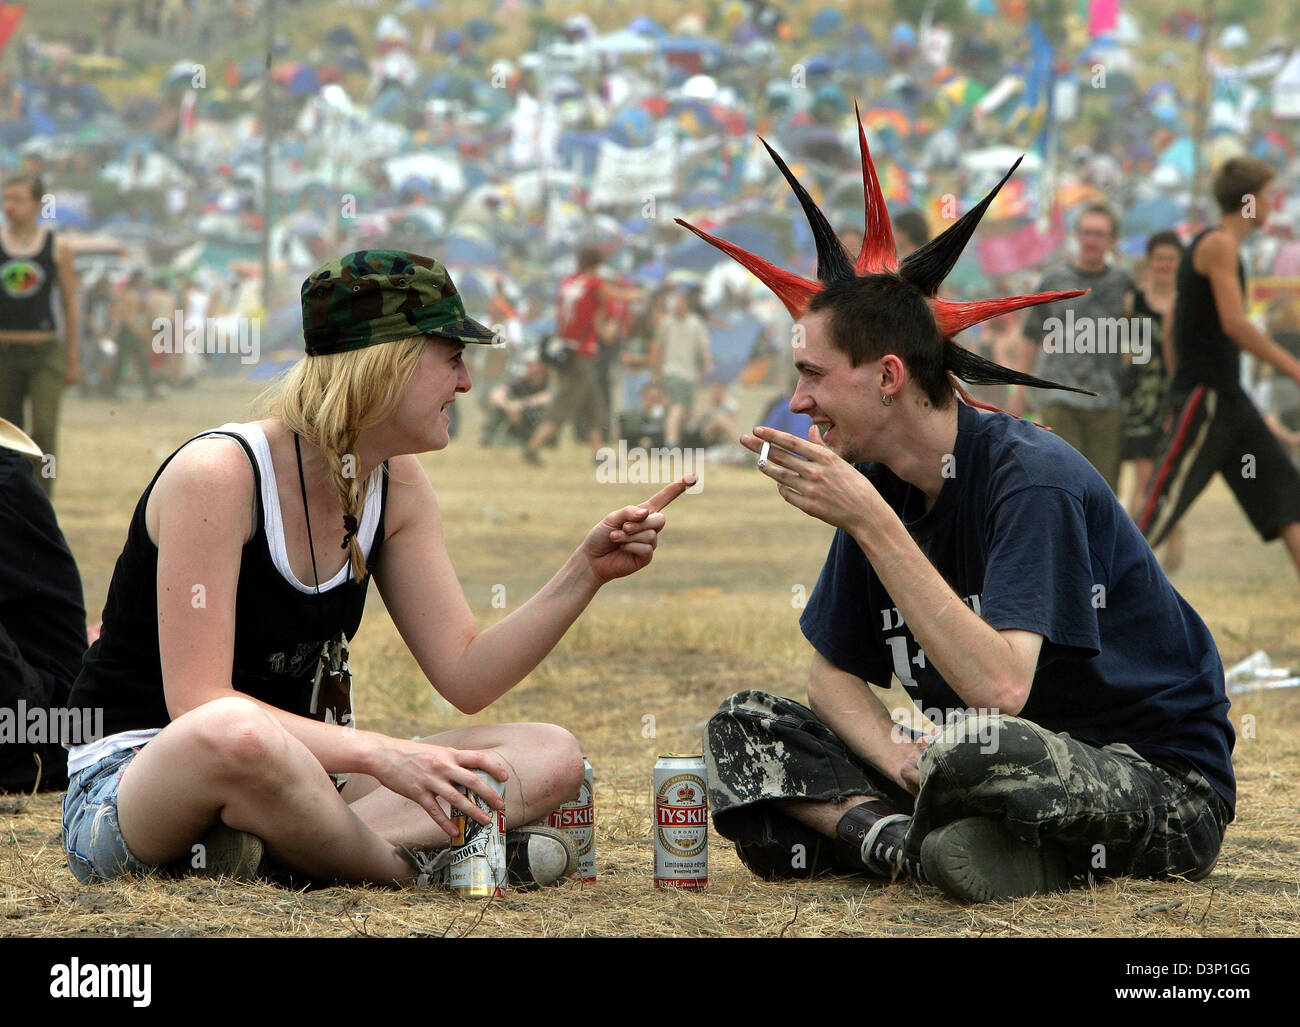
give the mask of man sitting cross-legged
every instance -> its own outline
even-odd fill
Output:
[[[807,440],[765,427],[741,438],[788,503],[838,529],[800,625],[815,649],[808,682],[809,706],[752,690],[729,698],[706,726],[704,746],[716,827],[753,871],[772,878],[833,871],[915,876],[963,899],[984,901],[1062,889],[1081,874],[1203,877],[1214,866],[1235,803],[1232,738],[1220,656],[1204,623],[1169,583],[1140,533],[1100,474],[1064,439],[1001,412],[979,412],[955,380],[1067,388],[995,365],[952,342],[953,334],[986,318],[1078,292],[953,304],[936,294],[998,188],[939,236],[899,262],[879,185],[860,129],[868,223],[854,261],[806,192],[772,152],[808,215],[818,247],[818,281],[805,280],[700,232],[757,274],[781,299],[798,323],[792,341],[800,380],[789,408],[813,419]],[[868,684],[888,686],[892,673],[943,731],[920,740],[897,728]]]
[[[807,441],[762,427],[741,440],[750,449],[773,443],[765,469],[787,502],[839,529],[800,625],[815,649],[808,681],[809,706],[751,690],[727,699],[707,727],[705,745],[716,829],[735,843],[745,865],[769,878],[845,870],[892,876],[901,870],[967,900],[988,900],[1062,889],[1078,874],[1203,877],[1214,864],[1236,799],[1222,665],[1207,627],[1164,577],[1152,552],[1101,476],[1063,439],[1003,413],[982,413],[958,400],[947,383],[880,328],[885,309],[906,310],[922,340],[936,328],[923,299],[898,278],[831,285],[810,303],[792,411],[808,413],[816,424]],[[892,673],[944,731],[918,740],[898,729],[867,683],[888,687]]]

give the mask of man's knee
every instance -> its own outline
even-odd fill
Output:
[[[1053,766],[1051,754],[1041,728],[1019,717],[997,714],[972,713],[955,718],[945,724],[939,734],[922,756],[919,767],[923,787],[931,776],[939,774],[949,786],[963,789],[1037,779],[1050,772]]]

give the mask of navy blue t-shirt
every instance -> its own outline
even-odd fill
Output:
[[[1234,742],[1221,660],[1207,626],[1168,581],[1145,540],[1101,476],[1084,457],[1056,435],[1005,414],[982,413],[960,403],[956,443],[941,491],[930,510],[924,511],[924,494],[880,464],[857,465],[899,515],[922,551],[963,601],[996,630],[1023,629],[1045,638],[1029,697],[1019,716],[1093,746],[1124,742],[1149,761],[1184,760],[1199,769],[1231,809],[1235,809],[1235,779],[1230,761]],[[854,538],[839,529],[800,624],[808,640],[832,664],[867,681],[888,688],[893,673],[922,710],[947,712],[968,708],[931,665]]]

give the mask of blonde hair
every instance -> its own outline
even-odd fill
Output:
[[[327,462],[329,476],[340,498],[344,514],[358,519],[365,500],[364,483],[356,479],[356,443],[361,432],[391,416],[416,367],[425,346],[425,336],[416,336],[339,353],[303,357],[255,401],[254,410],[263,416],[275,417],[321,451]],[[362,582],[367,568],[357,532],[349,540],[349,559],[354,580]],[[350,456],[352,467],[345,467],[344,462]]]

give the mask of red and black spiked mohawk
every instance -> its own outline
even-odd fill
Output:
[[[792,188],[810,222],[818,254],[817,281],[808,280],[721,239],[714,237],[677,217],[676,222],[741,263],[774,292],[795,319],[800,318],[815,295],[832,282],[892,272],[919,291],[930,306],[944,344],[943,364],[964,401],[985,409],[995,409],[972,399],[955,379],[974,384],[1016,384],[1089,393],[1005,368],[955,344],[950,336],[992,317],[1034,305],[1082,295],[1086,290],[1067,290],[961,303],[937,298],[938,286],[950,272],[989,205],[1020,164],[1019,158],[986,197],[941,234],[898,263],[890,218],[870,154],[856,103],[864,185],[866,223],[859,254],[852,262],[826,218],[780,156],[760,137],[767,151]]]

